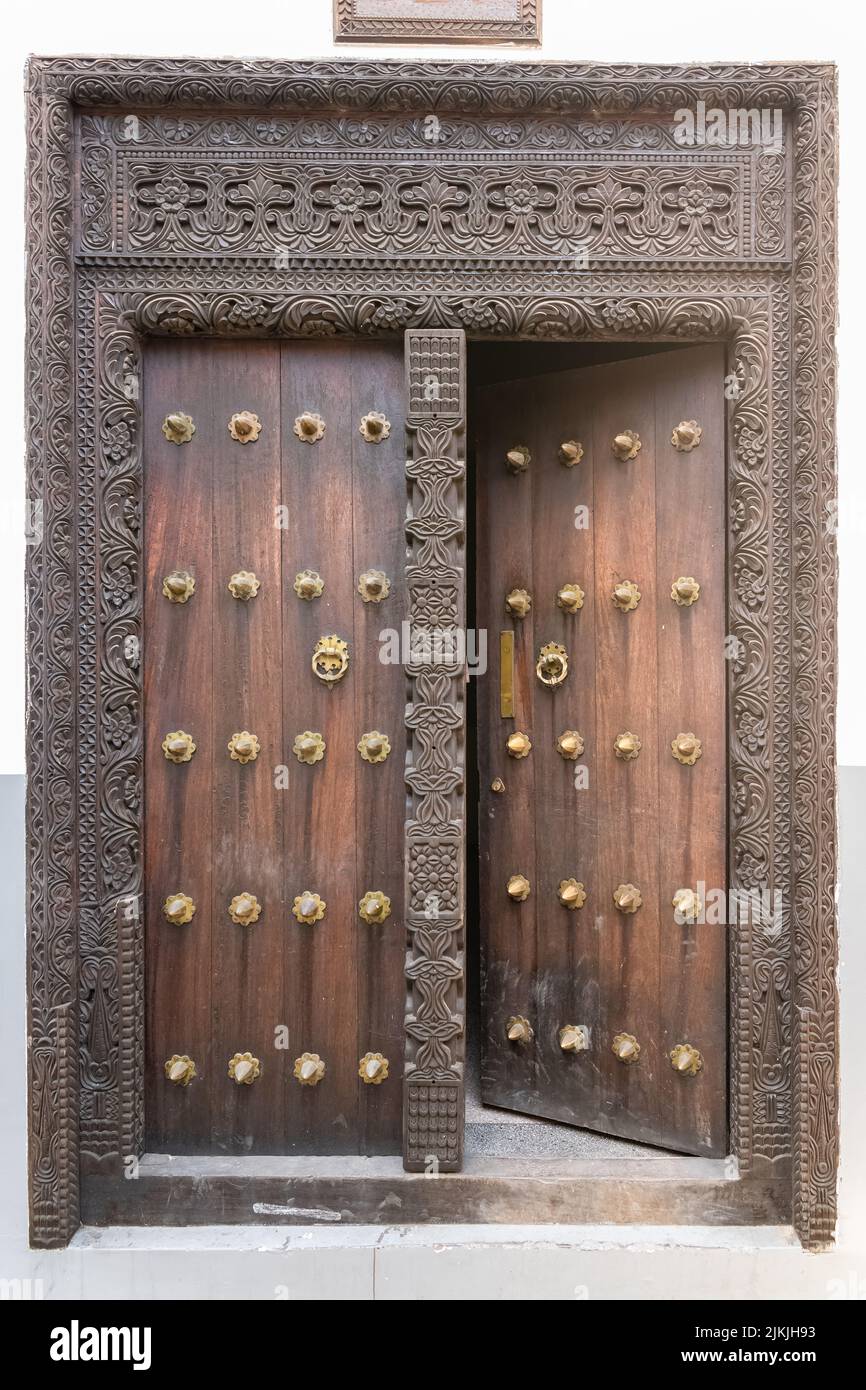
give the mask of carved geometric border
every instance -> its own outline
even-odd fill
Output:
[[[28,548],[29,992],[31,1039],[31,1219],[34,1244],[63,1244],[76,1228],[78,1171],[136,1147],[141,1126],[137,1027],[140,931],[134,914],[116,922],[118,899],[135,899],[139,709],[132,643],[140,607],[135,520],[136,382],[140,335],[149,333],[362,334],[459,325],[478,336],[728,339],[731,373],[739,385],[730,420],[730,630],[744,645],[731,670],[731,877],[740,886],[782,886],[785,920],[781,939],[747,926],[739,932],[732,961],[732,1092],[734,1144],[742,1174],[792,1168],[792,1217],[805,1244],[817,1246],[833,1239],[837,1143],[834,733],[835,669],[835,549],[829,525],[834,494],[835,89],[830,69],[584,69],[375,64],[258,65],[57,59],[33,64],[29,123],[28,379],[30,496],[43,499],[44,543]],[[723,92],[729,101],[770,100],[794,112],[794,274],[725,272],[606,274],[604,296],[531,291],[531,275],[517,276],[523,293],[491,292],[496,276],[474,275],[472,292],[389,293],[386,277],[340,272],[341,292],[266,293],[211,263],[180,273],[133,268],[111,271],[112,287],[94,287],[109,271],[75,272],[71,252],[72,98],[124,104],[316,104],[328,96],[343,103],[350,73],[354,101],[376,108],[454,101],[455,70],[463,76],[462,110],[474,110],[476,92],[493,107],[548,103],[567,89],[570,105],[668,106]],[[77,382],[80,408],[98,422],[99,464],[73,420]],[[77,330],[74,310],[76,281],[82,297]],[[92,758],[99,776],[78,779]]]

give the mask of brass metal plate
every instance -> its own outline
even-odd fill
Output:
[[[514,714],[514,635],[511,630],[500,632],[500,714],[502,718],[512,718]]]

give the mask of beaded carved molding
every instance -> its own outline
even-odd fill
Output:
[[[43,543],[28,547],[30,1150],[32,1242],[65,1243],[79,1224],[79,1185],[141,1151],[143,1027],[141,881],[140,385],[142,344],[148,335],[409,335],[408,359],[466,336],[728,343],[729,396],[730,876],[734,886],[782,891],[781,931],[745,924],[731,932],[731,1143],[742,1182],[769,1176],[787,1186],[790,1216],[810,1247],[833,1239],[837,1158],[834,707],[835,703],[835,441],[835,73],[824,66],[658,68],[505,64],[34,59],[29,68],[28,495],[43,502]],[[453,673],[439,690],[422,670],[410,671],[411,816],[407,826],[407,907],[439,896],[438,930],[413,932],[408,954],[407,1064],[436,1085],[452,1077],[457,1114],[462,1083],[462,804],[462,710]],[[409,402],[409,492],[432,510],[428,534],[408,524],[420,584],[409,589],[420,614],[435,598],[462,612],[459,398],[453,414],[432,420]],[[782,110],[784,147],[679,148],[671,136],[673,111],[697,104]],[[413,823],[434,819],[437,850],[413,861]],[[441,968],[452,981],[430,1014],[422,980]],[[424,571],[438,566],[443,587],[424,596]],[[450,787],[447,806],[424,770]],[[585,247],[591,275],[574,258]]]

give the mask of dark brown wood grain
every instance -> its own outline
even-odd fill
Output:
[[[495,623],[508,589],[518,583],[532,592],[532,617],[512,620],[518,647],[516,720],[500,720],[496,672],[479,694],[482,987],[485,1024],[484,1098],[493,1103],[688,1152],[721,1154],[726,1141],[724,1032],[726,1009],[724,928],[676,924],[671,900],[678,887],[725,886],[724,643],[724,431],[721,351],[710,347],[483,387],[478,425],[479,522],[478,609]],[[562,686],[546,690],[534,675],[538,650],[551,640],[566,646],[571,670]],[[670,740],[697,725],[706,732],[706,763],[684,769],[671,756]],[[705,444],[690,455],[678,454],[669,441],[674,425],[695,417],[705,426]],[[675,577],[699,572],[707,578],[695,609],[678,609],[669,596]],[[668,1053],[679,1042],[693,1043],[705,1058],[698,1078],[674,1073]],[[558,882],[573,876],[587,888],[586,906],[570,913],[557,901]],[[589,1028],[591,1048],[576,1055],[562,1052],[558,1031],[569,1023]],[[556,735],[574,727],[587,746],[578,763],[564,762],[555,749]],[[533,897],[517,908],[503,895],[507,877],[517,870],[529,873]],[[531,733],[533,752],[519,763],[504,757],[504,740],[513,727]],[[642,448],[634,460],[619,463],[611,448],[614,436],[627,428],[639,434]],[[531,1045],[517,1046],[505,1038],[507,1016],[523,1012],[535,1030]],[[520,442],[533,451],[529,471],[515,478],[504,466],[505,449]],[[555,602],[558,588],[575,581],[586,593],[583,609],[570,616]],[[637,885],[644,901],[635,914],[622,914],[612,900],[618,884]],[[615,584],[636,582],[641,596],[636,610],[623,613],[611,599]],[[640,1059],[630,1066],[616,1057],[612,1042],[622,1032],[638,1040]],[[585,458],[572,470],[558,462],[558,446],[570,438],[584,444]],[[638,758],[624,762],[614,754],[615,739],[629,731],[642,741]],[[534,902],[534,940],[514,926]],[[489,786],[499,771],[507,787],[498,797]]]

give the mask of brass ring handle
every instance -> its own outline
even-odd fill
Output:
[[[541,683],[549,687],[559,686],[566,678],[568,673],[568,657],[564,647],[556,643],[548,643],[541,648],[536,665],[536,673]]]
[[[313,653],[311,666],[314,674],[327,685],[331,686],[345,675],[349,662],[348,643],[336,635],[320,636]]]
[[[249,1052],[235,1054],[228,1062],[228,1076],[237,1084],[251,1085],[262,1075],[262,1068],[259,1059]]]
[[[301,1085],[310,1086],[315,1086],[323,1079],[326,1069],[325,1061],[316,1053],[303,1052],[294,1062],[293,1073],[295,1077]]]

